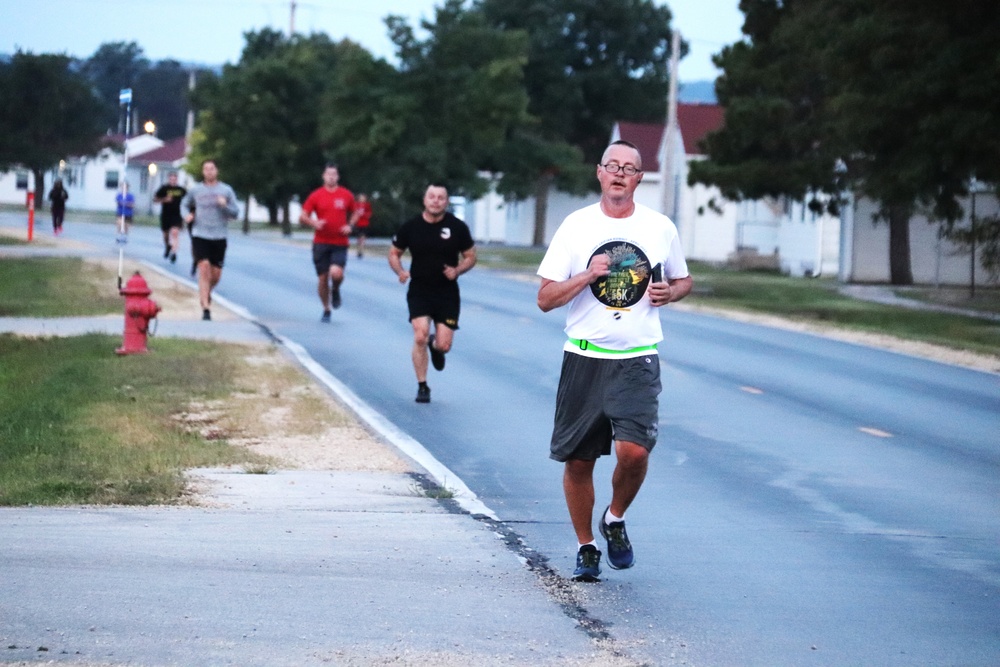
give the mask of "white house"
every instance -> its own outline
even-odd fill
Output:
[[[938,236],[939,224],[923,212],[912,216],[909,226],[911,271],[915,284],[942,286],[997,284],[980,267],[978,251],[974,263],[971,248],[959,246]],[[889,254],[889,228],[887,222],[877,220],[878,204],[862,197],[845,209],[841,241],[841,261],[838,277],[842,282],[890,283]],[[961,228],[970,229],[973,223],[973,209],[977,219],[1000,215],[1000,205],[995,190],[979,192],[960,201],[964,211],[964,219],[956,224]]]
[[[831,275],[838,270],[839,246],[839,221],[836,217],[811,211],[805,203],[786,200],[755,200],[736,202],[725,200],[718,189],[700,184],[688,185],[690,164],[707,158],[700,145],[706,135],[721,128],[724,121],[724,111],[718,104],[679,103],[677,113],[677,132],[674,138],[674,210],[668,213],[677,225],[686,257],[713,263],[758,257],[759,264],[772,265],[791,275]],[[643,157],[646,174],[636,193],[637,201],[663,211],[665,198],[662,179],[662,160],[668,155],[664,124],[642,124],[619,122],[612,131],[612,140],[623,139],[635,144]]]
[[[128,180],[136,199],[136,211],[152,214],[159,211],[159,206],[153,203],[153,196],[158,188],[167,182],[168,174],[175,171],[178,175],[178,184],[189,189],[195,180],[182,169],[186,163],[187,145],[185,137],[179,137],[130,157],[128,168]],[[138,187],[133,186],[137,183]]]
[[[162,146],[163,141],[148,133],[130,138],[126,143],[122,135],[110,135],[104,139],[103,146],[95,155],[70,157],[61,161],[45,174],[45,192],[36,192],[36,200],[44,201],[55,179],[61,178],[69,196],[67,207],[84,210],[107,210],[112,217],[115,210],[115,197],[121,186],[121,180],[127,178],[130,190],[138,197],[148,189],[148,182],[139,171],[130,165],[126,175],[125,148],[131,161],[134,157]],[[0,203],[24,205],[27,192],[34,187],[32,175],[25,169],[16,168],[0,175]]]
[[[678,104],[678,167],[674,185],[678,193],[676,210],[671,217],[678,226],[687,256],[708,261],[725,261],[734,250],[736,215],[732,207],[726,208],[716,190],[699,185],[687,186],[687,165],[690,160],[704,159],[696,147],[706,133],[721,126],[722,112],[718,105],[688,104]],[[533,237],[535,198],[508,203],[493,192],[466,205],[467,220],[477,241],[505,243],[513,245],[531,245]],[[610,142],[623,139],[636,145],[643,160],[644,179],[636,191],[636,201],[656,210],[663,210],[661,164],[665,151],[663,124],[619,122],[613,126]],[[597,195],[573,196],[553,189],[549,194],[545,220],[545,243],[549,242],[563,219],[574,210],[597,201]]]

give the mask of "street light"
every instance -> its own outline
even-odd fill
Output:
[[[155,136],[156,128],[156,124],[151,120],[147,120],[143,126],[146,133],[150,134]]]
[[[157,175],[158,167],[156,163],[151,162],[148,166],[148,172],[149,176],[148,181],[149,186],[147,190],[153,190],[154,178]],[[152,210],[153,198],[150,196],[148,207],[148,213],[152,216]],[[148,124],[147,125],[151,124],[151,120]]]

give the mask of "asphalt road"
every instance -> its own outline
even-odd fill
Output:
[[[638,564],[626,573],[605,569],[605,581],[587,594],[588,612],[635,654],[655,664],[667,661],[667,647],[683,646],[691,665],[1000,665],[1000,380],[998,376],[827,339],[666,308],[663,313],[665,331],[660,436],[646,484],[627,518]],[[561,467],[546,457],[561,353],[564,312],[542,314],[535,305],[536,282],[477,267],[461,279],[463,303],[461,327],[444,373],[431,372],[432,404],[416,405],[404,292],[381,257],[349,258],[343,306],[323,325],[307,245],[233,234],[219,294],[244,307],[275,332],[302,345],[317,362],[456,473],[504,523],[563,575],[572,569],[574,543],[561,493]],[[162,262],[157,230],[135,229],[126,248],[130,257]],[[117,253],[109,227],[75,224],[69,233]],[[598,504],[608,502],[611,460],[598,465]],[[172,270],[185,277],[191,265],[182,259]]]

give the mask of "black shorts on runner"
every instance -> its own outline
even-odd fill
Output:
[[[161,218],[161,222],[160,224],[162,232],[167,232],[174,228],[181,228],[183,225],[183,220],[180,218],[173,219],[169,219],[165,220]]]
[[[460,310],[460,295],[457,283],[453,283],[449,285],[428,287],[415,285],[411,282],[407,295],[407,301],[410,322],[419,317],[430,317],[435,323],[442,324],[454,330],[459,330],[458,322]]]
[[[557,394],[555,419],[549,457],[561,463],[571,459],[589,461],[610,454],[612,441],[632,441],[650,451],[655,445],[658,433],[658,399],[661,389],[659,357],[656,353],[622,359],[597,359],[565,351]]]
[[[347,262],[348,246],[344,246],[329,244],[312,244],[313,261],[317,276],[328,275],[331,266],[334,265],[344,268]]]
[[[205,239],[201,237],[192,237],[192,253],[195,264],[203,260],[208,260],[211,265],[219,268],[223,267],[227,246],[227,239]]]

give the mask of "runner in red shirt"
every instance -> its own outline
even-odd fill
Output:
[[[355,226],[355,231],[357,238],[357,258],[363,258],[367,232],[369,226],[372,213],[372,207],[367,195],[363,193],[359,193],[356,199],[357,205],[361,213]]]
[[[330,322],[331,308],[336,309],[341,306],[340,286],[344,278],[350,234],[362,212],[358,207],[353,195],[349,190],[339,185],[339,171],[336,165],[327,164],[322,175],[323,186],[312,192],[303,204],[300,223],[315,230],[312,249],[314,263],[318,278],[318,294],[323,306],[322,322]]]

